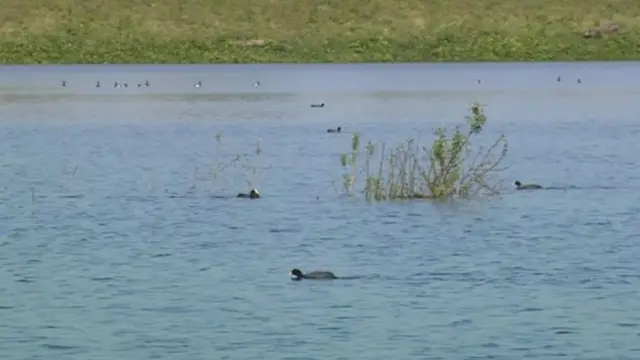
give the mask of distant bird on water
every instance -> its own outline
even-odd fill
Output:
[[[237,198],[245,198],[256,199],[260,198],[260,195],[257,189],[253,188],[249,193],[239,193],[237,196]]]
[[[540,185],[538,184],[523,184],[519,181],[518,180],[514,182],[514,184],[517,190],[531,190],[540,189],[544,188]]]
[[[329,271],[313,271],[305,274],[296,268],[291,270],[289,274],[291,279],[295,281],[299,281],[303,279],[312,280],[328,280],[339,279],[336,275]]]

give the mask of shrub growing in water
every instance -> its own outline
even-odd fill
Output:
[[[363,192],[367,200],[374,201],[413,199],[469,199],[484,195],[499,195],[501,186],[500,181],[494,178],[495,174],[505,169],[501,164],[507,154],[508,142],[502,133],[487,149],[481,147],[474,151],[471,140],[482,132],[487,121],[483,108],[480,104],[475,103],[470,107],[471,115],[466,117],[468,127],[464,129],[457,125],[450,134],[443,126],[437,129],[431,147],[420,146],[414,139],[410,139],[391,150],[387,150],[385,143],[375,144],[369,141],[365,147],[364,156],[364,167],[358,169],[358,157],[360,153],[360,135],[356,133],[352,138],[351,153],[341,154],[341,163],[344,170],[343,177],[343,190],[352,196],[358,183],[359,175],[363,175]]]
[[[222,173],[232,170],[236,170],[240,169],[240,174],[235,171],[229,175],[233,178],[232,183],[237,186],[237,176],[243,174],[247,177],[245,180],[249,188],[256,188],[259,181],[258,168],[264,168],[259,162],[259,158],[263,151],[261,140],[257,140],[254,151],[236,154],[229,156],[224,159],[221,158],[223,138],[222,134],[218,133],[216,136],[216,163],[211,170],[212,179],[214,182],[225,179],[220,179]]]

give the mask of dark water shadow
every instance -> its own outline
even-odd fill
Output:
[[[338,279],[333,279],[336,280],[353,280],[366,279],[369,277],[365,276],[339,276]],[[369,278],[370,280],[370,277]]]
[[[227,200],[237,198],[237,195],[234,196],[230,195],[209,195],[208,197],[212,199],[225,199]]]
[[[486,274],[479,272],[420,272],[402,276],[396,276],[376,274],[368,274],[344,276],[337,275],[338,279],[333,280],[368,280],[391,281],[398,281],[402,282],[407,281],[429,281],[433,280],[446,281],[456,280],[454,281],[486,281],[487,277]]]
[[[525,192],[534,191],[554,190],[557,191],[580,190],[620,190],[620,187],[610,186],[581,186],[569,185],[567,186],[544,186],[538,189],[514,189],[514,191],[527,191]]]
[[[420,271],[408,274],[400,276],[377,274],[379,273],[352,275],[342,275],[336,274],[337,278],[335,279],[303,279],[309,281],[314,280],[318,281],[323,280],[342,281],[365,280],[369,281],[414,282],[444,281],[471,282],[483,282],[490,281],[491,277],[482,271]]]
[[[183,193],[169,192],[165,192],[167,198],[174,199],[194,199],[199,197],[200,195],[192,191],[188,191]],[[223,195],[207,194],[206,197],[210,199],[228,200],[231,199],[236,198],[236,195]]]
[[[548,186],[543,188],[543,190],[597,190],[617,190],[620,188],[613,186],[585,186],[587,187],[581,186],[569,185],[567,186]]]
[[[545,187],[542,187],[544,188],[539,190],[565,190],[563,191],[570,190],[577,190],[581,188],[574,186],[549,186]]]
[[[128,195],[121,198],[123,199],[123,200],[128,202],[149,203],[157,201],[158,197],[159,196],[151,195]],[[106,198],[111,199],[120,199],[119,197],[115,196],[109,196]]]
[[[65,195],[59,195],[58,197],[62,199],[81,199],[85,197],[85,195],[81,194],[69,194]]]
[[[389,276],[385,276],[377,274],[370,274],[368,275],[357,275],[343,276],[335,275],[338,277],[335,279],[320,279],[324,281],[328,280],[335,281],[343,281],[364,280],[371,280],[394,281],[398,281],[407,280],[407,278],[401,278]],[[303,279],[306,281],[310,281],[315,279]]]

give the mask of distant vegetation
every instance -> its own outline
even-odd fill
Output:
[[[501,182],[493,176],[505,169],[501,165],[507,153],[507,140],[502,134],[486,149],[480,147],[473,149],[471,140],[479,136],[486,124],[487,119],[480,104],[475,103],[470,107],[471,115],[466,118],[468,123],[466,128],[457,125],[450,133],[444,128],[438,128],[430,146],[422,146],[414,139],[410,139],[395,148],[387,149],[384,143],[378,144],[368,142],[363,153],[360,149],[360,134],[354,134],[352,138],[351,152],[341,155],[341,164],[344,170],[343,177],[343,190],[350,195],[361,191],[368,201],[378,201],[420,199],[470,199],[486,195],[490,196],[500,194]]]
[[[460,0],[456,1],[430,0],[180,0],[3,0],[0,15],[0,63],[28,64],[39,63],[221,63],[290,62],[484,61],[531,60],[605,60],[640,59],[637,47],[640,42],[640,2],[635,0]],[[601,25],[614,21],[616,26]]]

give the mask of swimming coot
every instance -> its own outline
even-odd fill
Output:
[[[525,190],[542,189],[542,186],[537,184],[523,184],[519,181],[515,181],[514,184],[515,185],[517,190]]]
[[[330,133],[339,133],[341,132],[341,128],[340,126],[335,129],[328,129],[327,132]]]
[[[311,104],[311,107],[314,108],[322,108],[326,105],[323,103],[319,104]]]
[[[239,198],[248,198],[255,199],[260,198],[260,195],[257,189],[252,189],[248,194],[246,193],[240,193],[236,196]]]
[[[304,274],[298,269],[294,267],[290,273],[291,279],[297,281],[304,279],[317,280],[325,280],[338,279],[332,272],[326,271],[315,271]]]

